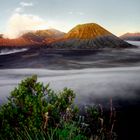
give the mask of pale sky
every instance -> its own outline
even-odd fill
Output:
[[[59,30],[67,32],[73,27],[78,24],[86,23],[90,22],[91,23],[97,23],[116,35],[120,35],[127,32],[140,32],[140,0],[0,0],[1,5],[0,6],[1,11],[0,14],[0,33],[5,33],[9,35],[13,34],[17,35],[19,32],[23,32],[24,30],[43,29],[51,27],[59,29]]]

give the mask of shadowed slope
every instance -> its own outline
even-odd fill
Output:
[[[84,24],[78,25],[71,30],[60,40],[58,40],[53,43],[52,42],[52,47],[60,48],[73,49],[87,49],[104,48],[120,48],[131,47],[133,46],[125,42],[108,31],[99,25],[95,23],[87,23],[89,24]]]

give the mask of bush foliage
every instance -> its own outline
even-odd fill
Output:
[[[79,112],[79,108],[73,104],[74,99],[76,94],[70,89],[66,88],[58,93],[54,92],[53,90],[49,88],[49,83],[44,87],[43,83],[37,82],[37,76],[33,74],[33,76],[22,81],[18,86],[18,87],[13,90],[8,98],[8,102],[0,107],[0,139],[41,139],[41,140],[45,139],[56,140],[54,139],[67,140],[82,140],[90,138],[98,140],[107,139],[116,139],[114,131],[113,133],[114,120],[110,127],[106,126],[103,121],[103,115],[100,107],[89,107],[86,111],[85,115],[81,116]]]

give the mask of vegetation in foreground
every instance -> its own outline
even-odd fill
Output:
[[[43,83],[37,82],[37,76],[35,75],[22,81],[11,93],[10,97],[8,98],[8,102],[0,107],[0,139],[3,140],[63,140],[89,140],[87,139],[94,140],[116,140],[117,138],[115,131],[114,133],[115,116],[115,112],[111,104],[110,108],[110,112],[108,113],[103,112],[102,105],[86,107],[81,111],[74,103],[75,93],[70,89],[66,88],[58,93],[49,88],[49,84],[44,87]]]

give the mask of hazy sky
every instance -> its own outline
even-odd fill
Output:
[[[42,29],[50,27],[53,27],[66,32],[74,26],[80,24],[90,22],[94,22],[99,24],[107,29],[116,35],[120,35],[126,32],[140,32],[140,0],[0,0],[1,3],[0,8],[1,9],[0,16],[0,32],[11,35],[14,31],[16,36],[20,31],[27,30],[38,29]]]

